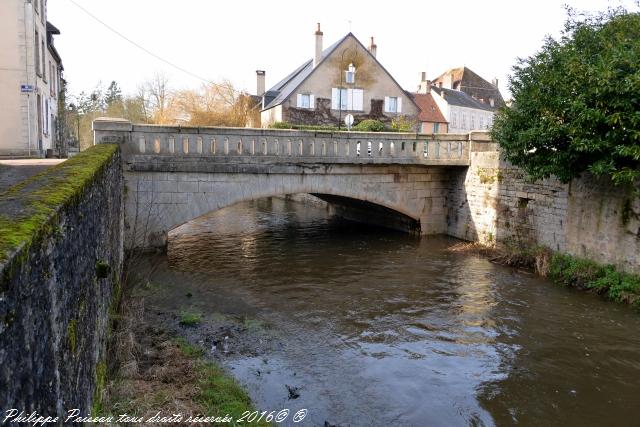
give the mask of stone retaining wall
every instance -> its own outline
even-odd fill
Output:
[[[463,239],[491,245],[519,245],[525,247],[536,245],[546,246],[553,250],[591,259],[604,264],[615,264],[619,269],[629,272],[640,272],[640,199],[637,195],[638,186],[616,187],[606,179],[597,179],[588,174],[565,185],[554,179],[531,182],[524,172],[501,159],[495,143],[487,151],[476,151],[471,147],[470,166],[465,170],[458,170],[452,181],[448,197],[448,234]]]
[[[72,409],[79,409],[83,415],[89,413],[98,384],[104,381],[105,368],[105,348],[110,307],[118,291],[123,259],[123,179],[120,153],[117,146],[106,145],[92,148],[41,174],[0,194],[0,337],[0,411],[14,408],[29,414],[34,411],[42,415],[60,416]]]

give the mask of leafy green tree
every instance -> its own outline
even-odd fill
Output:
[[[540,51],[529,58],[520,59],[509,82],[513,98],[512,107],[505,107],[497,114],[491,135],[501,146],[510,162],[526,170],[531,177],[537,179],[554,175],[565,183],[587,171],[599,176],[608,176],[617,184],[631,183],[640,178],[640,14],[622,9],[612,9],[596,15],[580,15],[571,9],[560,40],[548,37]]]

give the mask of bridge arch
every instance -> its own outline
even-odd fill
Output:
[[[128,236],[138,246],[161,246],[165,244],[169,231],[211,212],[243,202],[287,194],[306,193],[324,196],[325,200],[339,207],[343,213],[348,213],[351,208],[359,209],[363,215],[379,218],[398,218],[388,224],[393,228],[400,228],[420,232],[430,205],[423,189],[421,193],[414,189],[415,181],[401,178],[378,167],[376,170],[357,173],[280,174],[225,174],[177,173],[172,176],[166,173],[146,173],[128,182],[128,194],[132,196],[127,202]],[[140,191],[140,186],[151,191]]]

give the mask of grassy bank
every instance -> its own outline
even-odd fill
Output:
[[[228,415],[236,421],[245,411],[254,411],[249,396],[235,381],[213,362],[206,360],[202,349],[177,336],[170,334],[148,318],[143,297],[134,295],[129,287],[124,295],[117,318],[117,324],[112,332],[109,347],[109,357],[104,386],[97,395],[94,405],[94,415],[118,417],[121,413],[147,421],[160,411],[162,416],[181,415],[183,419],[170,425],[190,425],[185,420],[191,416],[223,417]],[[132,425],[168,425],[158,422],[134,423]],[[268,423],[245,423],[241,425],[269,426]],[[240,425],[233,422],[225,422],[218,425]]]
[[[591,260],[551,251],[547,248],[539,246],[524,247],[507,245],[500,248],[496,248],[485,246],[479,243],[461,243],[453,246],[450,250],[456,252],[472,252],[487,257],[493,262],[517,268],[523,268],[534,271],[538,274],[562,285],[593,292],[613,301],[630,304],[640,309],[640,275],[621,272],[612,265],[603,265]]]

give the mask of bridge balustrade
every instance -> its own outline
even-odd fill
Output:
[[[125,120],[99,119],[94,122],[94,133],[95,143],[121,143],[124,157],[129,156],[191,158],[209,158],[213,161],[240,162],[329,163],[379,164],[469,165],[470,145],[473,141],[488,142],[487,133],[454,134],[376,133],[350,132],[331,132],[243,128],[177,127],[132,124]]]

